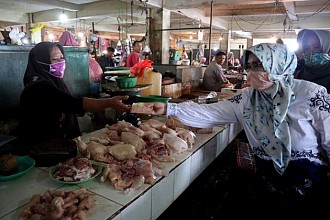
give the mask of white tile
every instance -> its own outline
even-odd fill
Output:
[[[96,194],[96,197],[97,205],[91,209],[87,211],[86,217],[88,217],[85,219],[100,219],[100,220],[104,219],[108,219],[110,215],[111,216],[116,215],[123,207],[124,206],[120,205],[101,196]],[[65,191],[75,190],[76,189],[80,187],[78,186],[72,186],[64,185],[66,186],[59,188]]]
[[[110,217],[111,220],[122,220],[122,216],[120,212],[119,214],[113,217]],[[108,219],[109,219],[109,218],[108,217]]]
[[[109,201],[109,200],[97,195],[96,197],[97,205],[94,207],[88,210],[86,214],[87,219],[97,219],[101,220],[103,219],[107,219],[115,213],[119,211],[122,207],[116,203]],[[0,218],[2,220],[15,220],[19,219],[19,216],[22,211],[27,207],[27,204],[18,209]],[[66,186],[59,188],[62,190],[67,191],[74,190],[79,188],[78,186],[74,186],[64,185]],[[48,190],[44,190],[43,192],[38,194],[43,194]],[[31,199],[33,195],[32,195],[30,199]],[[116,218],[119,219],[121,218]]]
[[[220,142],[222,146],[227,146],[229,143],[229,129],[227,126],[220,134]]]
[[[219,133],[216,138],[217,140],[217,150],[216,155],[219,156],[222,152],[227,146],[228,145],[223,144],[224,141],[222,140],[224,139],[222,134],[220,133]]]
[[[151,194],[152,194],[150,189],[143,194],[141,195],[127,207],[121,212],[122,220],[146,220],[151,219],[151,198],[152,198]]]
[[[204,145],[203,166],[204,170],[216,157],[217,145],[217,139],[218,138],[214,137],[206,144]]]
[[[119,204],[125,206],[130,203],[135,199],[142,193],[146,191],[147,189],[151,187],[151,185],[147,184],[142,185],[142,187],[136,190],[131,191],[130,193],[126,194],[122,191],[116,190],[112,184],[111,186],[110,180],[105,180],[107,181],[103,183],[99,181],[99,178],[94,181],[90,182],[86,184],[84,184],[84,187],[93,192]]]
[[[180,194],[189,186],[190,182],[190,173],[191,161],[191,157],[190,157],[182,163],[175,169],[174,174],[174,199],[177,199]]]
[[[152,218],[150,219],[155,219],[161,215],[171,204],[174,200],[174,172],[171,172],[168,176],[162,179],[159,183],[152,187],[151,192],[152,190]]]
[[[241,125],[238,123],[232,123],[234,124],[230,124],[229,129],[229,141],[228,145],[231,141],[235,140],[234,139],[239,133],[242,129]]]
[[[34,194],[42,194],[49,189],[54,189],[58,188],[64,184],[59,184],[50,180],[48,176],[48,173],[37,168],[32,168],[29,172],[22,176],[12,180],[0,182],[0,199],[1,197],[0,206],[0,217],[24,205],[29,203],[30,200]]]
[[[204,148],[201,148],[193,154],[191,158],[191,178],[190,182],[193,182],[200,174],[203,170],[203,162]]]

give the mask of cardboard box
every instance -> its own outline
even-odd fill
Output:
[[[172,83],[174,84],[162,85],[162,89],[161,94],[163,96],[165,96],[173,98],[177,98],[181,97],[182,93],[182,83]]]

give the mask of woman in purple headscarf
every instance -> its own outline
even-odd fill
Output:
[[[65,55],[63,47],[60,43],[46,42],[41,42],[31,49],[29,54],[28,63],[23,81],[25,86],[20,98],[20,111],[19,138],[26,144],[36,144],[48,140],[66,138],[71,139],[81,135],[77,120],[77,116],[81,116],[86,112],[98,112],[110,107],[122,112],[129,111],[130,107],[123,104],[121,101],[127,99],[129,96],[120,96],[104,99],[96,99],[84,97],[74,97],[70,92],[63,80],[65,69]]]

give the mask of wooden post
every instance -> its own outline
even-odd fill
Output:
[[[211,63],[212,59],[211,43],[212,33],[212,26],[213,10],[213,1],[211,1],[210,16],[210,24],[209,39],[209,64]]]
[[[97,42],[93,41],[93,49],[92,56],[93,54],[96,59],[96,48],[95,43]],[[92,24],[92,33],[95,34],[94,23],[93,21]]]

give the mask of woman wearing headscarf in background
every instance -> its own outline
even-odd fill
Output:
[[[36,144],[46,140],[66,138],[71,139],[81,135],[77,119],[77,115],[82,116],[86,112],[95,112],[102,111],[110,107],[122,112],[129,111],[130,107],[123,104],[122,101],[128,98],[127,96],[120,96],[104,99],[96,99],[84,97],[76,97],[72,96],[63,79],[65,68],[65,55],[63,47],[60,43],[45,42],[41,42],[31,49],[29,54],[28,63],[24,77],[24,89],[22,92],[20,100],[20,108],[19,137],[25,144]]]
[[[300,206],[302,211],[304,206],[321,205],[320,200],[321,196],[328,198],[327,190],[329,186],[327,174],[329,170],[330,146],[330,96],[324,87],[308,81],[294,79],[293,75],[296,68],[297,62],[295,54],[287,49],[286,45],[263,43],[247,49],[245,53],[245,65],[247,73],[247,79],[251,87],[244,90],[240,94],[221,102],[209,104],[199,104],[191,102],[178,103],[145,103],[147,109],[152,109],[149,113],[162,115],[165,111],[167,116],[175,116],[184,124],[192,127],[207,128],[225,124],[238,123],[242,125],[253,152],[256,156],[256,182],[252,185],[261,197],[260,204],[271,210],[282,207],[283,204],[294,204]],[[237,208],[238,201],[244,199],[241,194],[239,198],[233,200]],[[247,178],[239,181],[247,185]],[[234,191],[239,190],[238,186]]]
[[[80,46],[80,45],[77,41],[72,33],[68,31],[64,31],[61,36],[60,35],[59,41],[62,45],[63,46]]]
[[[326,87],[329,94],[330,92],[330,32],[325,30],[312,30],[304,29],[299,32],[297,39],[299,47],[297,53],[298,59],[298,66],[295,75],[296,78],[310,81]]]
[[[234,53],[233,52],[229,52],[228,57],[228,66],[235,66],[235,60]]]

